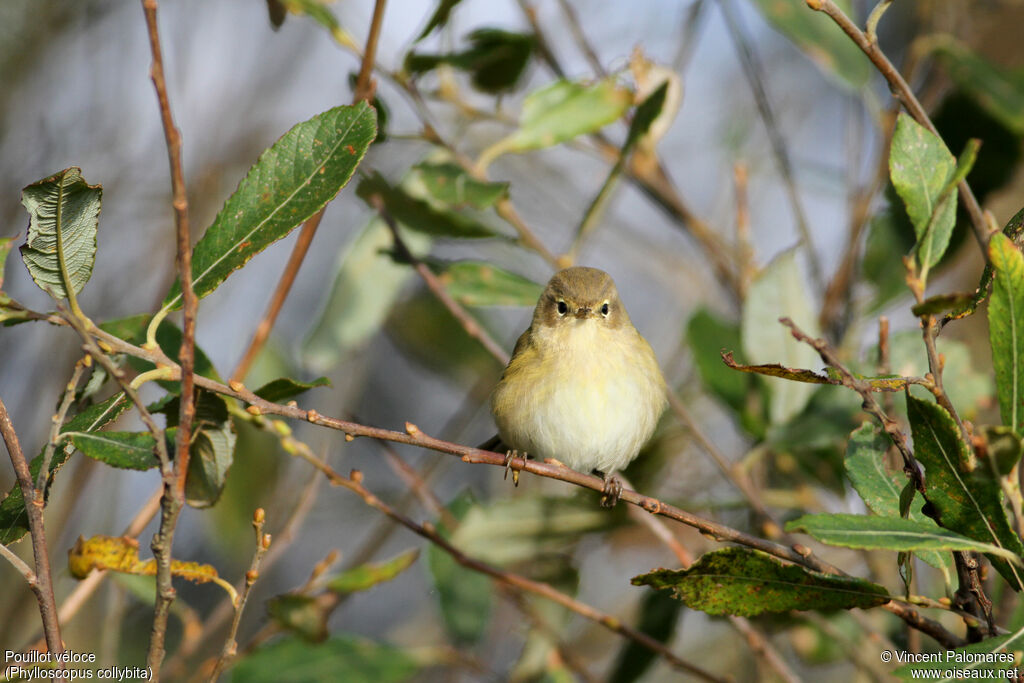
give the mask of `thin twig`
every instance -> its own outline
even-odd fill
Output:
[[[71,378],[66,386],[64,395],[57,412],[52,417],[49,439],[43,453],[42,463],[37,475],[35,487],[45,499],[51,461],[59,440],[61,429],[68,411],[73,401],[77,387],[86,366],[86,362],[90,357],[86,356],[76,362]]]
[[[35,581],[30,581],[29,586],[36,595],[48,650],[55,658],[64,652],[53,588],[43,514],[44,501],[41,491],[34,489],[29,466],[21,447],[15,430],[5,405],[0,398],[0,433],[5,443],[20,486],[27,514],[33,550]],[[63,681],[64,677],[60,675],[59,680]]]
[[[881,50],[832,0],[806,0],[811,9],[824,12],[840,27],[869,58],[890,85],[890,89],[916,121],[938,136],[938,132],[921,104],[906,81]],[[971,218],[971,223],[975,237],[983,253],[984,259],[988,262],[987,248],[989,231],[983,212],[966,180],[962,180],[958,185],[964,206]]]
[[[152,58],[150,74],[157,96],[170,166],[177,252],[176,265],[182,294],[183,312],[182,339],[179,351],[181,389],[174,469],[162,465],[164,492],[161,509],[161,523],[151,543],[157,567],[156,578],[156,600],[147,665],[155,678],[159,679],[159,670],[165,655],[165,643],[167,623],[175,593],[172,583],[171,564],[174,533],[184,501],[184,493],[190,453],[192,426],[195,414],[194,370],[195,354],[195,333],[198,299],[192,287],[191,243],[186,186],[181,155],[181,135],[174,122],[167,89],[158,26],[156,0],[142,0]]]
[[[261,565],[261,571],[264,575],[284,556],[287,550],[296,537],[298,530],[312,509],[317,497],[318,490],[323,478],[318,472],[314,471],[295,499],[296,503],[281,530],[273,534],[273,544],[263,559]],[[187,660],[207,638],[206,633],[210,637],[235,615],[235,607],[229,597],[225,596],[215,609],[203,620],[199,636],[176,651],[165,667],[169,679],[176,680],[180,679]],[[282,480],[278,488],[281,492],[292,489],[292,485]],[[244,580],[236,585],[236,589],[240,595],[245,589]],[[279,494],[275,499],[282,499]],[[275,431],[276,436],[281,436]]]
[[[247,348],[231,376],[233,381],[243,382],[251,366],[267,341],[307,254],[326,209],[326,206],[305,221],[269,303],[266,311],[260,321]],[[373,98],[376,86],[371,77],[381,29],[386,0],[376,0],[365,50],[363,52],[359,75],[353,97],[353,104],[363,101],[370,102]]]
[[[236,637],[242,614],[248,600],[252,587],[259,576],[260,565],[271,544],[271,535],[262,533],[265,522],[265,511],[258,507],[253,516],[253,523],[256,539],[256,547],[249,570],[245,573],[245,580],[243,588],[234,607],[234,616],[220,656],[217,661],[209,680],[213,683],[217,681],[224,668],[234,657],[237,651]]]
[[[468,335],[480,342],[483,347],[503,365],[508,363],[509,357],[502,347],[489,335],[485,329],[454,300],[433,272],[421,261],[415,257],[407,247],[402,239],[395,221],[385,207],[383,200],[379,195],[374,195],[369,198],[369,202],[377,211],[392,233],[395,247],[400,257],[410,263],[423,279],[430,290],[459,322]]]
[[[812,280],[818,291],[824,291],[825,281],[819,255],[816,250],[803,206],[797,188],[793,169],[787,146],[778,125],[765,88],[765,74],[740,21],[734,12],[732,0],[719,0],[718,4],[725,19],[726,25],[738,52],[743,70],[754,96],[756,104],[767,131],[770,143],[783,180],[796,222],[798,233],[807,252]]]

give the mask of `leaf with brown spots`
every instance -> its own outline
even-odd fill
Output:
[[[376,134],[376,115],[372,107],[363,102],[356,105],[336,107],[296,125],[260,156],[193,250],[192,261],[193,288],[200,299],[211,293],[231,274],[272,243],[286,236],[290,231],[320,210],[347,184]],[[181,306],[181,284],[176,282],[164,302],[164,309],[175,309]]]
[[[792,610],[827,610],[875,607],[889,602],[888,592],[881,586],[858,578],[817,573],[796,565],[785,564],[763,552],[744,548],[728,548],[706,553],[687,570],[660,569],[632,578],[633,585],[647,585],[658,589],[667,590],[689,607],[714,615],[732,615],[750,617],[766,612],[786,612]]]

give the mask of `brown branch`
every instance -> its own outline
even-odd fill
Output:
[[[307,254],[324,214],[326,206],[305,221],[266,310],[258,325],[248,346],[232,375],[232,381],[243,381],[253,363],[267,341]],[[353,96],[353,104],[363,101],[369,102],[373,99],[376,85],[371,78],[381,29],[386,0],[376,0],[373,16],[356,86]]]
[[[182,293],[183,311],[182,339],[179,351],[181,389],[174,469],[162,466],[163,490],[160,525],[150,544],[157,564],[156,600],[147,665],[155,678],[159,679],[159,669],[164,658],[167,622],[175,595],[171,575],[171,562],[174,533],[184,501],[184,493],[190,453],[192,425],[195,414],[194,370],[195,352],[195,331],[198,300],[192,286],[191,236],[189,225],[187,196],[181,154],[181,135],[174,122],[167,90],[157,19],[157,0],[142,0],[152,57],[151,78],[157,95],[170,166],[177,245],[176,266]]]
[[[225,666],[227,666],[237,653],[237,646],[236,637],[242,614],[251,592],[252,587],[259,576],[260,565],[271,544],[271,535],[262,533],[265,520],[265,511],[258,507],[253,516],[253,523],[256,539],[256,550],[253,556],[249,570],[246,572],[244,585],[234,606],[234,616],[220,656],[217,661],[209,679],[211,683],[216,683]]]
[[[824,12],[844,31],[867,56],[887,81],[894,96],[899,100],[914,119],[938,137],[938,132],[921,104],[906,81],[878,46],[877,42],[873,41],[831,0],[805,0],[811,9]],[[983,212],[966,180],[962,180],[958,185],[965,208],[970,216],[973,232],[987,263],[988,259],[987,247],[989,231]]]
[[[454,300],[433,272],[421,261],[415,257],[407,247],[401,237],[394,219],[387,210],[380,195],[374,195],[369,198],[369,202],[378,213],[392,232],[395,247],[401,259],[408,261],[425,282],[431,291],[464,328],[467,334],[476,340],[503,365],[508,363],[509,357],[502,347],[489,335],[485,329]]]
[[[0,433],[6,446],[20,486],[27,514],[33,550],[35,581],[29,581],[29,585],[37,599],[48,651],[56,657],[64,652],[53,588],[45,532],[43,509],[45,502],[42,493],[34,488],[28,463],[22,450],[15,430],[3,401],[0,398]],[[65,680],[62,675],[58,680]]]

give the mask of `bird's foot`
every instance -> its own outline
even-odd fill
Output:
[[[518,487],[519,475],[522,469],[522,464],[518,467],[513,467],[513,461],[520,457],[517,450],[511,450],[506,452],[505,465],[505,470],[504,479],[507,479],[510,472],[511,472],[514,486]],[[525,451],[521,457],[523,464],[528,459],[528,455]]]
[[[619,479],[611,472],[604,475],[604,486],[602,490],[601,505],[606,508],[612,508],[616,505],[623,490],[623,486]]]

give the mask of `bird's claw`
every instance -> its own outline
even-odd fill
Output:
[[[622,492],[623,488],[622,484],[614,474],[608,473],[604,479],[604,486],[602,490],[602,496],[600,502],[603,508],[613,508],[617,503]]]
[[[519,474],[522,470],[522,466],[518,467],[513,467],[513,462],[516,458],[520,457],[517,450],[511,450],[506,452],[505,465],[505,473],[503,478],[507,480],[509,474],[511,471],[514,486],[518,487],[519,478]],[[522,459],[524,462],[528,459],[528,455],[525,451],[522,455]]]

